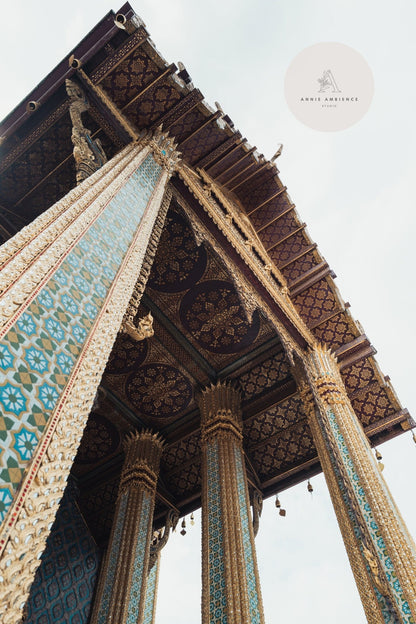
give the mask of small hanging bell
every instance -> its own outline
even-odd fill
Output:
[[[377,450],[379,449],[375,449],[376,460],[381,461],[382,457],[381,453]]]
[[[309,480],[308,479],[307,487],[308,493],[309,491],[312,495],[313,489],[313,487]]]
[[[279,500],[278,496],[276,493],[275,506],[275,507],[279,509],[279,515],[281,516],[285,516],[286,514],[286,510],[281,508],[281,504]]]
[[[194,519],[194,515],[195,514],[191,513],[190,520],[190,524],[193,526],[195,524]]]
[[[185,517],[182,521],[181,525],[182,529],[180,532],[180,533],[183,537],[186,533],[186,524]]]

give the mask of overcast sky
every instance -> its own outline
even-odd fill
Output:
[[[416,6],[411,0],[313,0],[275,0],[203,2],[188,0],[144,0],[131,3],[144,20],[156,45],[169,62],[182,61],[210,104],[218,100],[249,142],[270,158],[280,142],[285,148],[278,162],[280,175],[310,233],[338,277],[337,286],[378,351],[377,358],[384,373],[389,375],[403,405],[415,416],[414,379],[415,330],[414,325],[415,296],[413,280],[416,221],[414,184],[416,135],[414,119],[415,103],[414,75]],[[308,494],[305,483],[281,494],[281,501],[287,510],[286,518],[279,517],[271,500],[267,501],[256,542],[267,622],[361,624],[365,620],[322,475],[312,480],[315,492]],[[0,118],[4,117],[78,42],[108,10],[120,7],[106,0],[41,1],[15,0],[12,4],[2,1],[3,25],[0,41],[1,89]],[[375,78],[375,96],[367,116],[349,130],[333,133],[316,132],[300,124],[287,108],[283,88],[285,73],[292,59],[308,45],[332,40],[352,46],[366,58]],[[184,538],[176,533],[163,552],[157,624],[196,624],[200,619],[200,517]],[[412,533],[416,535],[416,507],[414,491],[416,448],[409,432],[381,447],[387,480]]]

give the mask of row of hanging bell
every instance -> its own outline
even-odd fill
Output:
[[[186,533],[186,521],[185,517],[184,517],[181,524],[181,529],[180,533],[183,537]],[[191,512],[190,521],[191,526],[193,526],[195,522],[194,519],[194,514],[192,513]]]
[[[279,515],[284,517],[285,515],[286,517],[286,511],[285,509],[281,507],[281,504],[279,499],[278,494],[276,494],[275,505],[276,508],[279,509]],[[309,479],[307,483],[307,488],[308,492],[312,494],[313,492],[313,487]]]

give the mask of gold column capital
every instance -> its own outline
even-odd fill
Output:
[[[201,420],[202,438],[204,442],[208,438],[216,437],[230,433],[240,440],[242,439],[242,423],[241,400],[241,394],[238,388],[234,387],[230,381],[219,381],[215,384],[212,384],[202,390],[197,399],[201,414]]]
[[[131,487],[138,487],[147,489],[152,493],[156,487],[161,457],[163,451],[164,443],[163,439],[156,432],[156,434],[149,430],[145,430],[140,432],[132,432],[127,435],[123,444],[125,451],[125,459],[122,471],[120,486],[120,493]]]
[[[312,387],[316,399],[322,401],[323,404],[328,406],[337,405],[344,405],[348,404],[348,399],[343,381],[340,374],[336,356],[324,345],[317,343],[313,348],[309,350],[303,361],[307,378],[313,382]],[[307,392],[301,387],[308,385],[301,380],[299,386],[299,390],[301,394]],[[307,398],[305,393],[305,399]]]

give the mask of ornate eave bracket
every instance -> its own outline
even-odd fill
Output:
[[[168,542],[171,532],[175,530],[176,527],[179,520],[179,516],[177,512],[171,509],[167,514],[165,526],[160,535],[159,531],[155,536],[150,548],[149,572],[153,566],[156,562],[159,554]]]
[[[260,522],[260,517],[262,513],[263,507],[263,499],[261,493],[257,490],[253,490],[252,496],[252,500],[251,505],[252,503],[253,523],[253,529],[254,537],[256,537],[258,533]]]
[[[137,341],[141,341],[148,338],[152,337],[154,335],[153,322],[153,315],[149,312],[148,314],[139,320],[137,324],[134,323],[133,318],[129,315],[122,325],[121,329],[122,333],[129,335],[133,340]]]
[[[72,125],[72,130],[71,139],[74,147],[73,152],[76,169],[76,179],[78,185],[108,161],[100,141],[92,138],[90,132],[83,124],[82,115],[89,107],[89,103],[82,88],[72,80],[68,79],[65,81],[67,94],[70,102],[69,109]]]

